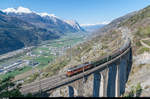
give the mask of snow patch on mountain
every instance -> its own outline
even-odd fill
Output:
[[[50,17],[56,24],[57,20],[57,19],[61,19],[58,17],[54,15],[56,14],[49,14],[45,12],[43,13],[35,13],[41,16],[42,17]]]
[[[2,10],[3,12],[8,13],[32,13],[32,11],[30,9],[26,8],[19,6],[21,7],[16,8],[18,9],[13,8],[9,8]]]
[[[36,13],[42,17],[46,17],[47,16],[52,17],[56,17],[56,18],[58,17],[54,15],[56,14],[49,14],[45,12],[43,13]]]
[[[19,6],[19,7],[15,9],[16,8],[9,8],[2,10],[3,12],[8,13],[29,13],[27,14],[32,13],[34,13],[40,15],[42,17],[47,17],[45,16],[54,17],[58,18],[58,17],[54,15],[56,14],[49,14],[45,12],[43,13],[37,13],[30,10],[30,9]]]

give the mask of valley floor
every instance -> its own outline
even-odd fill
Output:
[[[23,67],[17,69],[17,68],[12,71],[8,71],[7,73],[1,73],[0,76],[1,78],[5,78],[9,76],[15,76],[15,81],[24,79],[25,78],[37,72],[44,67],[48,66],[48,64],[55,61],[55,57],[56,58],[64,54],[67,49],[75,45],[76,44],[81,42],[84,41],[85,37],[85,35],[73,33],[71,33],[64,36],[59,39],[57,39],[52,41],[48,41],[44,42],[38,46],[33,48],[33,49],[28,51],[28,52],[21,55],[16,56],[0,62],[0,67],[3,68],[4,68],[4,66],[10,67],[8,66],[13,64],[18,60],[27,61],[27,63],[22,66]]]

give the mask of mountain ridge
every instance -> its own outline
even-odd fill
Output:
[[[36,26],[41,28],[45,28],[54,32],[55,31],[57,31],[57,33],[61,33],[64,34],[66,32],[73,32],[84,31],[76,21],[70,20],[62,20],[62,19],[58,17],[53,14],[49,14],[45,12],[46,13],[38,13],[34,11],[31,11],[30,9],[22,7],[17,7],[19,8],[14,9],[16,8],[8,8],[1,11],[5,12],[8,15],[15,17],[16,17],[32,24]]]
[[[1,44],[0,49],[0,54],[3,54],[7,52],[21,48],[25,46],[29,46],[38,44],[39,43],[43,40],[46,40],[59,38],[59,36],[55,34],[51,31],[45,30],[47,29],[39,28],[38,28],[31,24],[22,20],[18,19],[19,18],[9,16],[4,13],[0,11],[0,46]]]

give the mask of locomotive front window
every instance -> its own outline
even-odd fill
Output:
[[[66,71],[70,72],[73,71],[69,69]]]

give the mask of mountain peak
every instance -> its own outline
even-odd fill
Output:
[[[69,23],[67,24],[72,24],[73,25],[77,23],[75,20],[65,20],[65,22]]]
[[[9,8],[2,10],[3,12],[10,13],[32,13],[32,11],[30,9],[22,7],[23,6],[19,6],[19,7],[15,9],[16,8]]]
[[[9,8],[2,10],[4,12],[8,14],[9,13],[14,13],[18,14],[19,12],[19,14],[24,13],[28,14],[33,13],[40,15],[42,17],[48,17],[46,16],[50,17],[57,18],[59,17],[55,16],[55,14],[49,14],[45,12],[43,13],[38,13],[34,12],[27,8],[25,8],[21,6],[17,7],[19,8]]]
[[[75,28],[80,29],[80,27],[78,23],[74,20],[63,20],[70,25]]]
[[[32,11],[30,9],[26,8],[19,6],[21,7],[18,7],[17,11],[19,12],[26,13],[32,13]]]
[[[51,17],[58,17],[54,15],[56,14],[54,14],[42,13],[37,13],[42,17],[48,16]]]
[[[72,26],[80,25],[74,20],[64,20],[64,21]]]

